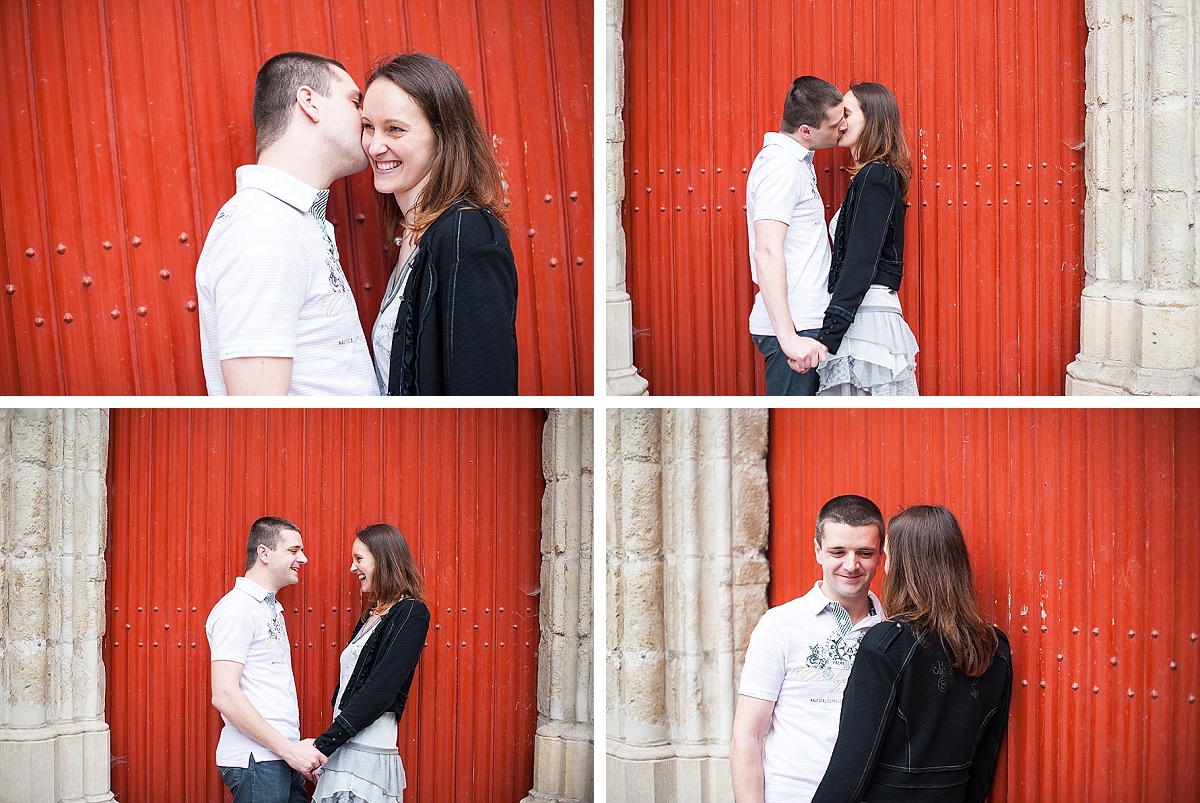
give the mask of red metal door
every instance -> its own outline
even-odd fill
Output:
[[[399,748],[409,776],[408,801],[517,801],[532,787],[540,554],[542,413],[528,410],[476,411],[286,410],[114,410],[111,417],[109,583],[108,628],[104,648],[113,757],[112,788],[120,801],[219,801],[228,797],[213,765],[221,718],[210,704],[209,656],[204,626],[209,610],[243,571],[248,525],[260,515],[282,515],[301,527],[309,560],[298,586],[281,590],[300,700],[301,732],[315,736],[329,724],[340,651],[361,609],[357,585],[349,582],[349,547],[357,527],[381,521],[393,522],[407,536],[425,576],[432,623],[400,731]]]
[[[425,49],[458,68],[474,98],[507,175],[510,234],[519,274],[518,337],[521,394],[591,394],[593,345],[592,3],[581,0],[424,3],[372,0],[225,3],[215,0],[149,4],[136,0],[0,3],[0,46],[7,68],[0,77],[0,182],[5,195],[0,215],[0,394],[204,394],[193,269],[211,221],[234,190],[234,168],[254,160],[254,131],[250,115],[254,75],[267,56],[288,50],[307,50],[337,57],[361,84],[372,63],[383,54]],[[371,178],[363,173],[333,184],[328,212],[365,328],[373,324],[389,272]]]
[[[964,527],[983,612],[1010,635],[1014,658],[1014,692],[1009,731],[992,798],[996,801],[1192,801],[1200,784],[1200,561],[1200,410],[931,410],[787,411],[772,414],[769,463],[771,495],[770,604],[775,605],[806,592],[819,577],[812,551],[813,525],[821,503],[839,493],[860,493],[876,501],[888,518],[906,504],[940,503],[950,507]]]
[[[622,220],[628,236],[627,286],[633,302],[635,362],[655,395],[762,394],[764,390],[762,360],[749,338],[747,322],[756,287],[751,281],[744,205],[747,173],[765,132],[778,130],[784,94],[795,76],[815,73],[844,89],[853,81],[878,80],[894,90],[917,173],[910,188],[902,304],[920,345],[918,382],[927,395],[1055,395],[1063,393],[1066,367],[1078,350],[1080,292],[1083,286],[1082,243],[1085,19],[1083,0],[861,2],[811,3],[771,0],[672,3],[626,1],[626,194]],[[830,218],[846,192],[846,151],[831,148],[816,155],[820,189]]]

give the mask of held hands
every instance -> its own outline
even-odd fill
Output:
[[[327,757],[314,746],[314,739],[310,738],[292,744],[286,755],[282,756],[290,766],[300,772],[308,780],[315,780],[322,766],[328,761]]]
[[[800,373],[805,373],[827,360],[828,350],[824,344],[812,338],[795,335],[786,339],[780,338],[780,347],[788,358],[788,364],[791,369]]]

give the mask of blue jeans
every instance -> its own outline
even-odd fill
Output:
[[[753,335],[753,340],[765,360],[766,396],[815,396],[819,388],[819,376],[814,368],[802,374],[789,368],[787,355],[782,352],[777,337],[766,335]],[[820,329],[797,330],[799,336],[814,338],[820,333]]]
[[[303,776],[282,760],[256,762],[251,754],[247,768],[218,766],[218,771],[223,781],[233,794],[233,803],[308,803]]]

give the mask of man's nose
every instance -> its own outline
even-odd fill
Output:
[[[307,563],[307,558],[303,551],[297,552],[297,562],[301,564]]]

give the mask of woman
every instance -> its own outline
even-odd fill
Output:
[[[828,290],[832,295],[818,339],[829,349],[829,359],[818,367],[821,395],[918,395],[915,377],[917,342],[902,315],[897,293],[902,279],[905,200],[912,171],[909,152],[900,124],[898,104],[890,90],[876,83],[854,84],[844,97],[846,111],[838,144],[851,150],[852,164],[848,171],[852,177],[845,199],[830,224],[834,244]]]
[[[977,605],[965,541],[956,518],[942,506],[916,506],[903,511],[889,521],[884,549],[886,563],[882,602],[892,618],[871,628],[862,639],[843,696],[840,730],[828,768],[812,803],[888,801],[899,803],[982,803],[989,794],[1007,725],[1012,683],[1011,653],[1005,633],[986,623]]]
[[[502,174],[489,140],[480,125],[467,90],[458,74],[446,63],[428,54],[405,54],[379,65],[368,78],[362,108],[362,146],[369,159],[385,220],[385,232],[397,247],[397,257],[372,334],[376,375],[384,395],[513,395],[517,393],[516,301],[517,281],[515,265],[502,216]]]
[[[423,600],[423,582],[403,534],[389,524],[375,524],[359,531],[353,543],[351,572],[359,578],[361,592],[371,594],[372,604],[357,624],[340,660],[340,679],[333,698],[334,721],[315,741],[315,747],[330,758],[319,772],[313,803],[354,803],[358,801],[397,803],[402,800],[407,779],[397,748],[398,723],[402,715],[431,617]]]

